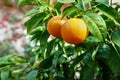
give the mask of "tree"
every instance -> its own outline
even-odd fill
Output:
[[[51,6],[50,0],[47,1],[43,0],[19,0],[19,6],[32,5],[36,7],[32,9],[25,14],[25,17],[32,17],[27,21],[25,23],[26,28],[27,26],[27,31],[30,36],[31,34],[31,41],[34,42],[34,47],[28,46],[27,51],[30,54],[26,57],[20,57],[20,60],[24,60],[26,66],[21,71],[21,73],[18,72],[19,75],[14,77],[18,77],[21,79],[20,74],[25,74],[21,76],[23,79],[30,80],[119,80],[120,78],[120,63],[119,65],[120,57],[120,15],[118,11],[119,7],[120,6],[116,4],[115,3],[116,7],[112,7],[112,3],[111,5],[107,0],[59,0],[53,4]],[[46,27],[48,23],[49,20],[56,15],[60,15],[64,17],[67,17],[67,19],[76,18],[83,19],[86,24],[88,28],[89,34],[85,40],[82,43],[78,44],[70,44],[64,41],[61,37],[59,38],[54,37],[49,34]],[[69,6],[65,6],[65,4],[68,4],[69,2]],[[61,9],[61,8],[64,4],[65,7]],[[5,72],[0,74],[5,74]]]

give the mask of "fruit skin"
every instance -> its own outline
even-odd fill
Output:
[[[72,44],[77,44],[81,43],[85,40],[88,35],[88,29],[85,23],[82,19],[76,18],[72,18],[68,20],[64,23],[62,28],[61,29],[61,35],[63,39],[64,40],[69,43]]]
[[[51,18],[48,22],[47,27],[48,33],[55,37],[61,37],[61,28],[64,23],[67,19],[68,18],[62,18],[62,16],[55,16]]]

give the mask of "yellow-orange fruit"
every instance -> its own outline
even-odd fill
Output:
[[[62,16],[55,16],[53,17],[49,20],[47,25],[47,29],[49,33],[50,34],[55,37],[61,37],[61,28],[66,20],[68,19],[66,18],[62,18]]]
[[[88,29],[85,23],[82,19],[76,18],[72,18],[68,20],[64,23],[62,28],[61,29],[61,35],[63,39],[64,40],[69,43],[72,44],[77,44],[81,43],[85,40],[88,35]]]

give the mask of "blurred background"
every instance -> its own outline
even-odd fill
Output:
[[[26,18],[23,18],[23,16],[26,12],[27,11],[31,8],[30,6],[26,6],[21,8],[17,6],[18,0],[0,0],[0,57],[1,57],[8,54],[13,54],[11,53],[17,54],[24,55],[26,47],[27,47],[29,43],[30,43],[29,38],[27,35],[25,26],[24,25],[25,20],[26,22]],[[113,3],[120,3],[120,0],[113,0]]]
[[[26,28],[24,27],[24,23],[26,19],[27,18],[23,18],[23,16],[27,10],[28,11],[31,7],[30,6],[26,6],[22,8],[19,8],[17,5],[18,0],[0,0],[0,57],[1,57],[8,54],[17,54],[24,55],[25,51],[25,48],[28,44],[29,42],[29,38],[25,35],[27,34],[26,32]]]

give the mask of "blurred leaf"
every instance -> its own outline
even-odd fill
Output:
[[[29,72],[26,76],[26,80],[36,80],[36,78],[38,74],[38,70],[33,70]]]
[[[99,15],[95,13],[87,13],[86,15],[88,16],[95,22],[99,29],[103,37],[106,38],[107,34],[107,31],[106,24],[102,17]]]
[[[102,33],[101,33],[99,28],[94,20],[95,19],[93,19],[90,17],[86,15],[83,16],[85,22],[86,22],[88,28],[91,33],[97,38],[101,41],[103,41],[103,38]]]
[[[74,0],[58,0],[58,2],[62,3],[66,3],[77,2]]]
[[[78,11],[78,8],[74,6],[70,6],[66,8],[63,10],[63,16],[67,16],[72,14],[73,12]]]
[[[1,74],[1,80],[8,80],[9,75],[9,71],[2,71]]]
[[[94,72],[95,66],[94,68],[90,68],[86,65],[85,65],[83,66],[82,67],[82,68],[80,72],[80,80],[94,80],[94,76],[95,70]]]
[[[35,8],[30,10],[23,16],[25,17],[35,14],[39,12],[38,8]]]
[[[97,55],[97,58],[105,62],[109,67],[112,71],[114,73],[117,75],[119,75],[120,73],[120,66],[119,61],[120,63],[120,57],[116,52],[114,48],[110,45],[104,45],[102,49],[100,49]]]
[[[15,63],[11,62],[2,62],[4,63],[0,63],[0,68],[5,67],[10,65],[15,66]]]
[[[29,33],[35,28],[39,25],[40,25],[39,22],[40,24],[40,20],[41,22],[46,15],[45,16],[45,12],[41,12],[43,13],[39,13],[35,15],[30,19],[26,22],[25,21],[25,25],[27,28],[27,32]],[[32,24],[31,25],[31,23],[32,23]]]
[[[36,0],[19,0],[18,4],[19,6],[32,5],[36,4],[35,1]]]
[[[112,36],[111,37],[113,42],[119,47],[120,47],[120,29],[117,31],[113,32]]]
[[[7,61],[15,55],[7,55],[5,56],[0,58],[0,64],[2,63],[9,62]]]
[[[119,14],[118,13],[115,9],[110,6],[109,7],[103,4],[100,4],[96,6],[98,10],[99,10],[106,16],[115,22],[116,25],[120,27],[120,24],[118,20],[120,20]]]
[[[108,4],[108,0],[94,0],[97,2],[103,3],[104,4]]]
[[[84,4],[86,5],[92,1],[93,0],[84,0]]]

